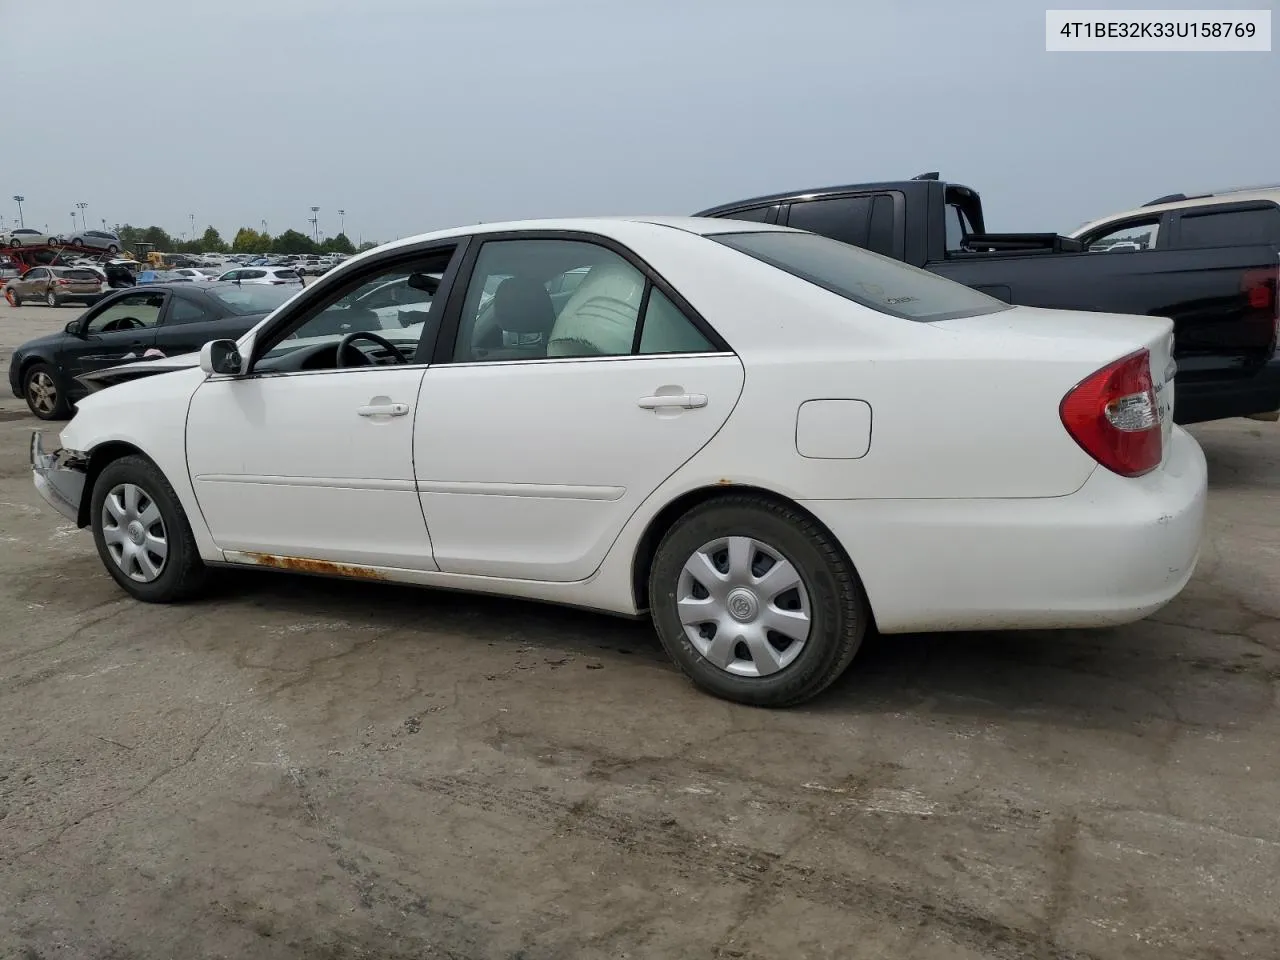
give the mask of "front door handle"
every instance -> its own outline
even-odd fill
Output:
[[[659,395],[643,397],[638,400],[638,405],[645,409],[657,409],[667,407],[674,407],[686,409],[691,409],[705,407],[708,402],[708,396],[700,394],[681,394],[679,395]]]
[[[388,404],[371,404],[357,408],[358,415],[364,417],[374,417],[383,416],[394,417],[405,416],[409,411],[409,405],[402,403],[392,403]]]

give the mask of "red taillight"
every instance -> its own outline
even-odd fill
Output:
[[[56,285],[65,286],[70,285],[70,281],[64,278],[59,278],[55,280]]]
[[[1154,470],[1162,459],[1162,435],[1160,419],[1150,368],[1150,352],[1144,348],[1100,369],[1073,388],[1060,403],[1060,418],[1072,438],[1101,465],[1123,477],[1137,477]]]
[[[1280,269],[1247,270],[1242,277],[1241,288],[1249,309],[1262,312],[1271,322],[1273,329],[1280,335]]]

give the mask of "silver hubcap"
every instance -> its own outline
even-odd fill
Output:
[[[784,669],[798,657],[811,633],[810,601],[803,579],[793,565],[777,550],[755,539],[737,536],[718,539],[703,545],[684,564],[677,586],[677,608],[686,636],[704,658],[727,673],[748,677],[764,677]]]
[[[57,389],[52,379],[47,373],[37,372],[30,379],[28,383],[28,396],[31,406],[39,412],[47,414],[52,413],[57,403]]]
[[[163,572],[167,556],[166,530],[158,506],[142,488],[134,484],[119,484],[111,490],[104,501],[101,522],[105,543],[112,560],[130,579],[144,583],[154,581]]]

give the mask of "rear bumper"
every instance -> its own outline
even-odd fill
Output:
[[[1280,409],[1280,354],[1251,376],[1229,379],[1197,381],[1175,381],[1175,423],[1186,424],[1271,413]]]
[[[59,449],[49,452],[44,449],[43,435],[37,430],[31,436],[30,455],[34,485],[44,500],[66,518],[79,526],[79,510],[85,487],[87,462],[82,456],[73,452]]]
[[[844,544],[864,583],[880,631],[887,633],[996,629],[1042,629],[1110,626],[1139,620],[1162,607],[1180,592],[1194,571],[1204,529],[1207,475],[1204,456],[1194,438],[1175,426],[1165,467],[1144,477],[1127,480],[1099,467],[1076,494],[1054,498],[987,500],[812,501],[803,502]]]

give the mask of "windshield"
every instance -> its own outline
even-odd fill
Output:
[[[259,284],[240,285],[230,283],[213,285],[199,285],[207,288],[208,293],[222,302],[236,315],[248,315],[268,313],[291,298],[297,291],[296,287],[281,287]]]
[[[794,231],[770,231],[708,235],[714,240],[783,271],[875,311],[902,319],[929,322],[994,313],[1010,309],[1010,305],[947,279],[867,250],[814,234]]]

